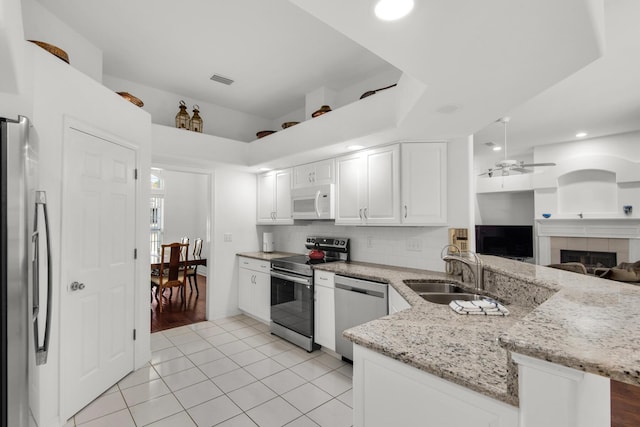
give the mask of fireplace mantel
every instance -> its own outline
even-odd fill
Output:
[[[585,237],[608,238],[617,238],[640,239],[640,218],[618,217],[620,218],[558,218],[540,219],[536,220],[537,237]]]

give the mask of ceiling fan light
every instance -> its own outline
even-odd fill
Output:
[[[374,13],[380,20],[389,21],[397,20],[409,14],[412,10],[414,6],[414,0],[378,0],[374,8]]]
[[[501,151],[502,149],[502,147],[500,146],[495,146],[494,148],[493,146],[493,151]]]

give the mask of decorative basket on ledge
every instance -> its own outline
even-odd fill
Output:
[[[119,95],[130,102],[139,107],[143,107],[144,105],[143,101],[127,92],[115,92]]]
[[[262,138],[266,136],[270,135],[276,132],[277,131],[269,130],[263,130],[256,133],[257,138]]]
[[[27,40],[33,43],[57,57],[62,60],[68,64],[70,64],[69,57],[67,53],[63,50],[54,45],[45,42],[33,40]]]

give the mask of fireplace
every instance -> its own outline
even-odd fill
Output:
[[[536,220],[536,227],[538,240],[537,245],[538,252],[536,262],[541,265],[561,263],[561,250],[565,250],[589,252],[607,252],[616,254],[614,266],[622,262],[633,262],[640,259],[640,218],[609,218],[557,219],[553,220],[547,219]]]
[[[570,250],[560,249],[560,263],[573,262],[578,262],[583,264],[587,269],[587,271],[592,273],[596,268],[610,268],[617,265],[617,254],[614,252],[607,252],[583,250]]]

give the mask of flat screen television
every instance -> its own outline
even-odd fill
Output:
[[[475,225],[476,243],[476,252],[482,254],[493,255],[512,258],[528,258],[533,257],[533,226],[529,225]]]

